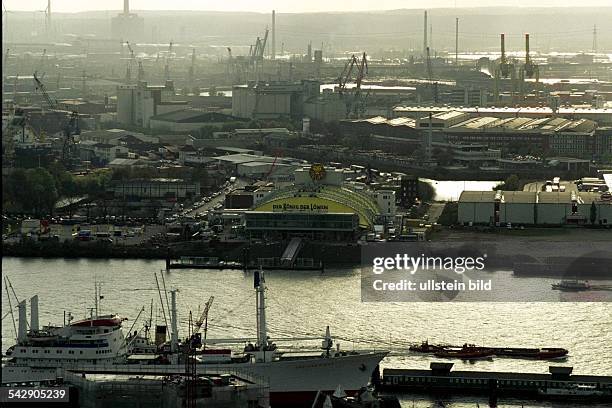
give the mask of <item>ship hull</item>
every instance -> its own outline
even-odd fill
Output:
[[[317,391],[332,392],[340,385],[348,394],[356,392],[368,383],[375,368],[386,355],[386,352],[366,352],[328,358],[318,357],[280,360],[272,362],[212,364],[196,364],[198,374],[226,373],[243,374],[249,379],[269,387],[271,406],[293,406],[312,403]],[[82,365],[64,368],[77,372],[119,374],[148,374],[167,375],[185,373],[184,364],[173,365],[102,364],[104,365]],[[2,383],[32,382],[52,380],[58,376],[58,371],[55,367],[43,368],[33,368],[7,365],[2,368]]]

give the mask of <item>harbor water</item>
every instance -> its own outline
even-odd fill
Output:
[[[280,342],[278,338],[287,337],[323,336],[327,325],[343,349],[362,348],[391,350],[391,355],[383,361],[382,368],[428,368],[433,356],[408,353],[408,345],[428,339],[429,343],[474,344],[502,347],[562,347],[570,350],[566,361],[541,361],[497,358],[470,363],[453,360],[456,370],[518,371],[547,373],[549,365],[572,365],[576,374],[612,375],[612,306],[608,303],[569,302],[515,303],[415,303],[361,303],[359,269],[332,269],[324,272],[271,271],[266,274],[269,335],[283,348],[320,347],[320,342]],[[148,313],[150,302],[159,303],[154,274],[164,267],[164,262],[151,260],[26,259],[5,257],[2,261],[3,274],[8,276],[19,299],[26,299],[35,294],[40,295],[40,324],[61,324],[65,310],[77,318],[85,317],[94,303],[94,280],[102,283],[101,313],[116,312],[130,319],[124,325],[127,331],[143,306]],[[236,270],[186,270],[164,272],[166,287],[179,289],[178,302],[182,333],[186,333],[189,309],[196,315],[211,295],[216,297],[209,315],[209,338],[255,337],[255,302],[252,275]],[[3,353],[14,342],[13,325],[9,314],[2,322]],[[533,285],[550,286],[550,279],[533,278]],[[9,311],[6,293],[3,287],[2,309]],[[472,400],[464,406],[460,399],[451,407],[476,406]],[[413,398],[406,398],[402,406],[412,406]],[[415,400],[415,406],[432,406]],[[143,325],[141,320],[134,327],[138,329]]]

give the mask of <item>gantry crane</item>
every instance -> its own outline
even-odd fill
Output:
[[[74,149],[75,141],[74,136],[80,134],[80,130],[78,120],[78,112],[73,111],[64,126],[64,137],[62,145],[61,160],[65,166],[70,167],[71,165],[70,159],[71,159]],[[50,109],[58,109],[58,104],[56,100],[49,95],[44,84],[38,76],[36,71],[32,76],[35,83],[35,90],[41,92]]]

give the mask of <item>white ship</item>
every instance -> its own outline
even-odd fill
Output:
[[[386,355],[387,351],[342,351],[339,346],[335,347],[328,328],[322,342],[321,350],[297,355],[280,351],[267,335],[265,305],[265,283],[263,271],[255,272],[255,287],[257,299],[257,339],[254,345],[249,343],[242,354],[236,356],[228,349],[209,349],[197,350],[194,354],[197,361],[195,365],[197,373],[225,372],[242,373],[252,378],[259,378],[269,386],[271,406],[311,404],[318,391],[332,393],[339,385],[350,394],[355,394],[370,381],[372,374],[380,362]],[[84,373],[136,374],[168,375],[186,373],[184,345],[179,342],[176,306],[176,291],[170,291],[172,301],[170,311],[171,332],[170,353],[158,355],[157,364],[152,364],[150,358],[139,360],[143,355],[129,354],[130,338],[140,338],[134,335],[125,339],[121,333],[121,319],[114,316],[100,316],[69,324],[57,329],[58,336],[57,344],[73,344],[77,339],[88,346],[82,348],[45,346],[32,341],[33,335],[32,331],[11,348],[10,360],[2,368],[2,383],[51,380],[57,378],[57,368]],[[243,343],[249,339],[211,339],[202,341],[204,344]],[[21,321],[25,321],[25,303],[20,309],[20,333],[25,334]],[[69,350],[77,352],[67,354],[72,358],[56,358]],[[91,348],[87,354],[80,354],[83,348]],[[89,334],[82,332],[88,326]],[[159,364],[162,359],[165,364]]]

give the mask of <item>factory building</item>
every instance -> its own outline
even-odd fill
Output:
[[[149,85],[144,81],[138,83],[133,85],[120,85],[117,89],[117,121],[122,124],[142,127],[146,128],[150,127],[150,120],[152,117],[166,113],[183,110],[187,107],[187,102],[173,100],[175,94],[173,82],[168,80],[164,85],[157,86]]]
[[[232,115],[239,118],[258,119],[276,119],[284,117],[301,118],[304,113],[304,101],[320,94],[320,85],[318,81],[313,81],[305,80],[300,82],[251,82],[245,85],[237,85],[233,87],[232,94]]]
[[[607,145],[603,142],[597,143],[595,133],[598,124],[588,119],[571,120],[555,117],[535,119],[521,117],[500,119],[495,117],[480,117],[466,120],[446,128],[443,132],[448,142],[453,143],[471,143],[484,144],[491,148],[495,148],[512,151],[527,146],[539,152],[547,152],[555,154],[583,157],[601,156],[607,152],[602,150]]]
[[[347,112],[346,102],[343,100],[341,95],[330,90],[324,90],[324,92],[307,100],[304,104],[304,116],[313,119],[323,122],[327,122],[338,121],[346,118]]]
[[[469,225],[533,225],[544,226],[585,225],[591,223],[591,213],[593,205],[595,209],[594,225],[612,225],[612,196],[608,193],[574,192],[535,192],[513,191],[464,191],[459,198],[458,209],[458,223]]]
[[[612,126],[612,109],[608,108],[558,107],[555,111],[549,107],[464,107],[426,106],[396,106],[393,110],[393,117],[405,117],[415,119],[426,117],[430,113],[441,113],[451,111],[460,111],[468,114],[473,118],[485,116],[500,118],[514,118],[519,117],[535,119],[540,118],[558,117],[572,120],[579,119],[588,119],[596,122],[601,126]]]
[[[200,196],[200,182],[188,182],[181,179],[154,178],[152,179],[136,179],[116,181],[111,184],[107,191],[115,198],[131,200],[150,199],[158,199],[173,200],[189,198]]]
[[[243,119],[233,117],[233,116],[215,112],[209,112],[198,109],[182,109],[179,110],[163,113],[150,117],[149,121],[149,125],[152,130],[161,130],[175,132],[181,132],[196,131],[205,126],[211,126],[220,129],[228,122],[242,121]]]

